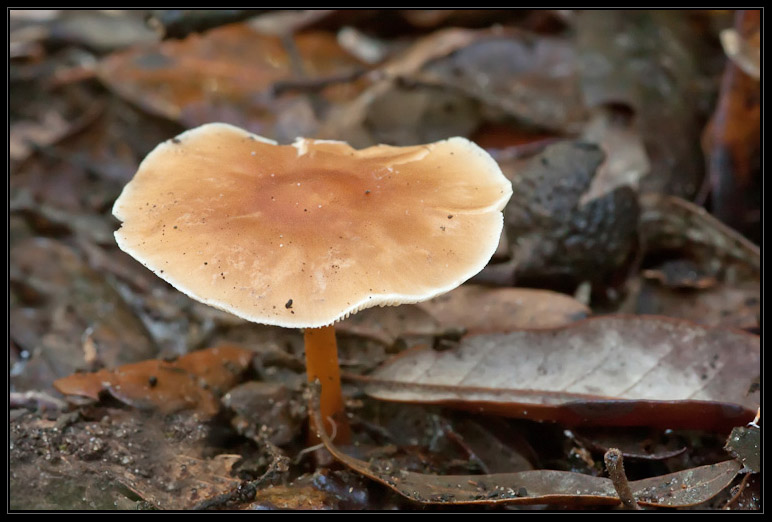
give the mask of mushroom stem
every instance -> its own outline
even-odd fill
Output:
[[[325,423],[325,433],[335,433],[335,441],[341,443],[348,443],[350,439],[350,430],[345,414],[337,352],[337,346],[334,326],[330,325],[326,327],[305,329],[304,335],[307,373],[308,381],[313,383],[317,378],[321,384],[320,411]],[[312,429],[313,436],[316,440],[316,430]]]

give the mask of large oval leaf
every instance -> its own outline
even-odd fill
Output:
[[[748,393],[751,382],[760,372],[760,337],[738,331],[706,328],[692,323],[656,317],[634,316],[608,316],[583,321],[552,330],[526,330],[503,334],[480,335],[465,338],[457,348],[441,352],[422,347],[408,351],[389,361],[367,378],[367,393],[382,400],[434,403],[515,417],[559,421],[567,424],[628,425],[725,430],[752,419],[759,401],[759,392]]]

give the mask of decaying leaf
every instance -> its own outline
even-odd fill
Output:
[[[160,360],[150,360],[121,366],[113,370],[103,370],[93,373],[77,373],[54,382],[54,387],[63,394],[82,396],[97,400],[104,390],[122,402],[141,409],[155,409],[165,414],[185,409],[193,409],[208,417],[217,413],[220,407],[218,396],[237,383],[244,371],[250,363],[253,353],[247,350],[233,346],[221,346],[194,352],[171,362]]]
[[[87,265],[76,250],[65,242],[51,238],[37,237],[14,242],[9,252],[11,295],[17,305],[11,308],[12,323],[10,329],[10,338],[30,354],[30,358],[20,370],[12,373],[13,384],[17,391],[47,388],[54,379],[68,375],[93,363],[101,366],[115,367],[157,356],[157,351],[143,327],[130,308],[104,276]],[[44,382],[38,380],[41,375],[51,376]]]
[[[692,249],[708,249],[719,262],[730,260],[741,263],[756,271],[761,271],[760,250],[757,246],[737,232],[710,215],[705,209],[677,197],[660,194],[648,193],[640,198],[641,209],[640,224],[641,239],[648,248],[669,249],[676,250],[688,247]]]
[[[745,465],[745,467],[756,473],[761,471],[760,453],[761,451],[760,428],[752,426],[750,427],[735,427],[728,438],[725,447],[726,450]]]
[[[447,293],[418,305],[437,319],[444,327],[463,328],[468,334],[479,333],[504,332],[525,328],[548,328],[562,325],[585,318],[590,314],[590,310],[580,302],[566,295],[551,291],[522,288],[494,288],[475,285],[463,285]]]
[[[577,127],[585,115],[585,111],[576,64],[576,52],[571,40],[503,29],[496,31],[480,31],[475,39],[446,56],[427,62],[410,80],[459,90],[497,111],[536,126],[561,131],[569,131]]]
[[[442,327],[434,316],[417,305],[409,304],[397,307],[379,307],[366,309],[345,319],[336,325],[336,329],[339,333],[370,338],[388,346],[394,345],[398,338],[415,337],[429,337],[442,333]]]
[[[652,460],[665,460],[684,453],[688,448],[676,437],[668,437],[668,430],[664,433],[646,428],[632,428],[628,427],[616,429],[608,427],[594,428],[584,428],[572,429],[571,433],[580,445],[598,452],[604,453],[611,448],[617,448],[625,459]]]
[[[641,314],[657,314],[691,320],[708,325],[741,328],[754,328],[759,324],[761,297],[761,260],[759,247],[734,230],[714,218],[703,208],[676,197],[657,194],[645,194],[641,199],[640,236],[649,267],[642,272],[644,279],[630,282],[628,299],[619,311]]]
[[[163,466],[168,482],[164,487],[147,478],[128,471],[123,473],[119,480],[136,495],[157,509],[170,510],[188,509],[198,501],[236,486],[241,481],[231,475],[232,468],[243,456],[235,454],[221,454],[211,458],[197,458],[185,455],[172,455],[169,461]]]
[[[752,50],[755,41],[755,54],[758,59],[762,15],[759,9],[736,10],[734,27],[738,41],[748,40],[744,43],[745,50],[730,54],[734,61],[727,62],[721,82],[719,97],[713,115],[704,131],[702,143],[705,155],[706,175],[709,181],[703,188],[710,191],[712,213],[723,222],[744,232],[754,222],[758,221],[757,213],[761,207],[760,192],[762,172],[762,133],[761,86],[757,76],[753,76],[753,70],[760,70],[753,65]]]
[[[327,434],[320,431],[319,435],[328,450],[339,461],[358,472],[385,485],[409,499],[425,504],[464,505],[516,504],[525,505],[539,504],[588,505],[617,505],[620,501],[610,479],[563,471],[539,470],[481,475],[431,475],[406,471],[395,466],[387,459],[372,459],[366,462],[345,454],[335,447]],[[730,460],[716,464],[704,466],[666,475],[630,482],[634,498],[643,506],[686,507],[705,502],[729,486],[741,467],[737,461]],[[311,405],[317,426],[322,425],[321,416],[317,407]]]
[[[232,24],[210,30],[203,35],[192,34],[183,40],[170,40],[149,48],[137,48],[113,54],[101,63],[98,70],[100,79],[116,92],[147,110],[190,126],[213,121],[224,121],[249,128],[263,135],[273,135],[272,123],[278,108],[274,100],[267,104],[267,90],[273,83],[293,76],[290,53],[283,47],[280,37],[262,35],[246,24]],[[357,61],[340,48],[333,35],[326,33],[305,33],[296,37],[296,44],[306,72],[311,77],[351,70],[358,65]]]
[[[440,352],[422,347],[410,350],[390,360],[363,381],[369,395],[383,400],[442,404],[475,411],[573,424],[618,425],[646,425],[669,428],[695,428],[723,430],[752,419],[759,401],[758,392],[747,394],[749,382],[758,374],[760,363],[760,337],[738,331],[706,328],[693,323],[656,317],[608,316],[590,319],[552,330],[526,330],[504,334],[479,335],[463,338],[459,347]]]
[[[583,10],[575,17],[576,51],[582,93],[589,110],[604,105],[623,105],[634,111],[636,124],[648,152],[651,170],[639,180],[642,191],[654,191],[690,197],[698,190],[704,163],[699,148],[700,123],[700,100],[706,97],[697,87],[701,72],[699,66],[699,50],[703,37],[697,33],[684,17],[673,11],[639,10],[635,11],[613,10]],[[692,103],[681,103],[689,98]]]

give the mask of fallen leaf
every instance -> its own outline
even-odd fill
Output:
[[[496,111],[534,126],[566,132],[576,129],[585,116],[585,106],[581,91],[574,43],[569,39],[543,36],[522,31],[499,29],[478,32],[475,38],[453,52],[428,62],[407,79],[420,83],[458,90]]]
[[[663,433],[645,428],[632,428],[628,427],[616,429],[607,427],[600,428],[582,428],[572,430],[572,434],[582,446],[587,447],[597,452],[604,453],[611,448],[615,448],[621,451],[624,459],[655,460],[663,460],[672,458],[687,451],[687,447],[675,436],[669,437],[667,432]]]
[[[371,500],[367,488],[362,484],[363,479],[347,470],[330,471],[324,468],[311,475],[306,474],[294,480],[289,484],[269,486],[258,491],[254,501],[244,507],[245,510],[350,510],[373,509]]]
[[[158,352],[140,322],[126,303],[104,275],[88,266],[78,251],[62,241],[38,237],[15,242],[9,252],[9,275],[12,291],[24,311],[14,310],[12,314],[16,320],[10,325],[10,337],[30,354],[30,359],[13,373],[12,380],[17,391],[48,389],[52,380],[89,367],[88,360],[105,367],[114,367],[154,357]],[[35,368],[45,369],[46,377],[40,381],[35,374]]]
[[[120,401],[141,409],[155,409],[163,413],[170,413],[185,409],[193,409],[206,416],[214,416],[220,409],[218,396],[236,384],[251,361],[252,352],[232,346],[223,346],[191,353],[174,361],[150,360],[124,365],[113,370],[103,370],[93,373],[77,373],[54,382],[54,387],[63,394],[82,396],[97,400],[104,390]]]
[[[700,120],[705,117],[700,112],[701,102],[710,103],[708,93],[698,88],[698,83],[703,77],[699,65],[701,47],[705,37],[697,32],[683,12],[647,10],[634,11],[612,10],[583,10],[573,18],[574,24],[577,67],[583,98],[589,110],[605,105],[625,106],[634,112],[636,127],[648,152],[651,168],[640,180],[641,191],[663,192],[690,198],[696,193],[702,178],[704,163],[699,150]],[[690,99],[692,103],[681,103],[685,99]]]
[[[729,259],[743,263],[755,270],[761,270],[760,248],[734,230],[713,217],[703,208],[676,197],[650,193],[642,196],[640,201],[641,205],[640,230],[644,242],[648,248],[670,249],[693,248],[701,247],[710,249],[714,256],[723,259]]]
[[[637,190],[640,180],[650,172],[650,163],[640,131],[636,127],[633,116],[621,109],[603,106],[593,110],[581,134],[581,140],[599,144],[605,155],[605,161],[599,168],[588,191],[582,197],[582,203],[590,201],[620,186],[628,185]]]
[[[442,333],[442,327],[438,322],[433,314],[427,312],[419,305],[408,304],[397,307],[385,307],[369,308],[352,315],[336,324],[336,332],[344,334],[369,338],[377,341],[387,346],[392,346],[399,338],[412,337],[430,337]]]
[[[170,40],[151,47],[136,48],[109,56],[98,67],[99,78],[111,89],[146,110],[180,122],[190,127],[213,121],[224,121],[250,129],[262,135],[272,136],[276,105],[268,90],[273,83],[293,76],[291,60],[279,37],[262,35],[245,23],[221,26],[202,35],[193,34],[182,40]],[[360,63],[339,47],[333,34],[318,32],[298,34],[294,39],[306,74],[311,78],[354,70]]]
[[[729,61],[724,71],[715,110],[703,134],[703,147],[705,156],[706,174],[709,181],[704,187],[710,191],[712,212],[723,222],[744,232],[752,222],[758,222],[757,212],[760,208],[762,130],[761,87],[758,78],[746,73],[748,67],[737,66],[735,61]],[[759,38],[761,10],[738,10],[735,14],[735,28],[741,37],[750,37],[754,34]]]
[[[176,510],[189,508],[201,499],[213,496],[238,485],[241,481],[231,475],[233,466],[244,458],[240,455],[221,454],[210,458],[200,458],[183,455],[172,455],[169,461],[163,465],[165,484],[160,485],[147,477],[136,475],[131,471],[124,471],[118,480],[135,494],[158,509]]]
[[[525,328],[546,328],[559,326],[585,318],[590,315],[590,311],[586,306],[567,295],[545,290],[521,288],[496,288],[466,284],[436,298],[418,305],[439,321],[441,325],[447,328],[464,328],[468,334],[479,333],[505,332]]]
[[[20,162],[29,156],[36,147],[51,145],[60,139],[68,133],[71,125],[57,111],[50,110],[42,115],[41,121],[22,120],[11,124],[9,131],[9,157],[11,161]]]
[[[407,498],[423,504],[466,505],[514,504],[519,505],[547,504],[582,505],[617,505],[620,501],[610,479],[569,472],[550,470],[539,470],[481,475],[434,475],[411,472],[394,466],[388,459],[372,459],[366,462],[347,455],[335,447],[326,432],[318,431],[319,435],[326,448],[336,459],[352,469],[387,486]],[[737,461],[729,460],[724,462],[631,482],[632,492],[639,504],[646,506],[687,507],[705,502],[729,486],[741,467]],[[312,412],[318,427],[322,422],[318,407],[311,405]]]
[[[692,320],[709,325],[748,328],[757,326],[761,315],[761,259],[759,247],[709,214],[704,208],[676,197],[659,194],[645,194],[640,198],[641,210],[639,229],[642,247],[646,258],[643,267],[658,268],[650,265],[649,258],[657,265],[664,263],[692,264],[696,283],[688,283],[692,287],[704,287],[686,291],[671,288],[645,279],[631,282],[627,302],[620,307],[620,311],[641,314],[657,314]],[[645,270],[642,275],[658,275]]]
[[[732,431],[726,442],[725,449],[754,473],[760,473],[761,469],[760,454],[761,450],[760,429],[757,427],[735,427]]]
[[[693,321],[708,326],[751,330],[760,326],[760,286],[758,282],[748,281],[729,283],[721,282],[712,287],[704,289],[671,289],[657,282],[640,281],[640,287],[631,292],[630,298],[634,300],[632,307],[619,310],[639,314],[653,314]]]
[[[700,428],[708,430],[726,430],[752,419],[759,402],[759,393],[746,394],[751,379],[758,375],[760,366],[760,337],[739,331],[706,328],[693,323],[656,317],[606,316],[586,320],[551,330],[526,330],[504,334],[477,335],[464,338],[457,348],[439,352],[423,347],[413,349],[391,359],[368,377],[360,377],[368,394],[382,400],[439,404],[475,411],[576,425],[645,425],[668,428]]]

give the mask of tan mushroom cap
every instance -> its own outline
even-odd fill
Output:
[[[428,145],[401,147],[380,145],[357,151],[343,142],[298,139],[293,145],[282,146],[231,125],[216,123],[200,126],[158,146],[147,156],[114,205],[113,212],[123,225],[115,234],[119,246],[186,295],[251,321],[278,326],[307,328],[325,326],[366,307],[423,301],[452,289],[482,269],[496,250],[503,224],[502,211],[513,190],[494,160],[482,148],[463,138],[453,138]]]

